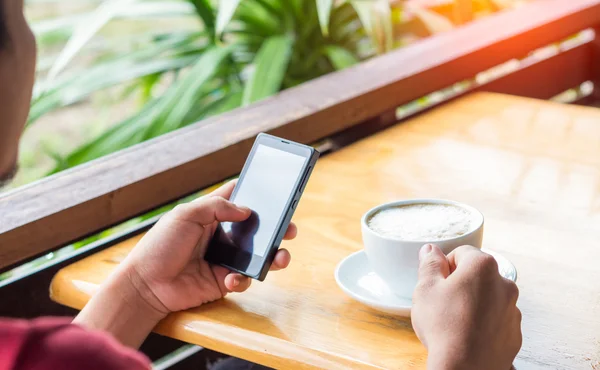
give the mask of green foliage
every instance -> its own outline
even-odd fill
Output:
[[[122,2],[110,1],[104,3],[91,15],[84,18],[92,27],[72,26],[73,33],[66,47],[57,58],[46,80],[37,86],[29,120],[30,124],[48,112],[83,101],[96,91],[116,86],[128,86],[126,93],[140,95],[143,105],[137,113],[114,125],[93,140],[62,156],[55,153],[56,166],[52,173],[66,169],[188,125],[204,118],[255,102],[288,88],[320,76],[352,65],[372,55],[377,48],[373,46],[354,8],[350,3],[315,0],[222,0],[216,5],[209,0],[188,0],[200,25],[197,31],[156,34],[135,50],[102,57],[85,70],[63,73],[69,63],[100,28],[114,17],[123,16],[124,2],[146,12],[156,12],[157,2],[138,0]],[[161,10],[169,3],[180,7],[181,1],[160,1]],[[159,92],[157,86],[164,85],[166,80],[172,80],[166,89]],[[139,7],[147,3],[155,7]]]
[[[247,105],[272,95],[280,90],[289,62],[294,39],[288,36],[273,36],[264,42],[258,52],[254,61],[254,70],[245,86],[242,101],[243,105]]]
[[[330,18],[331,10],[333,6],[333,0],[317,0],[318,11],[319,21],[321,28],[323,34],[328,36],[329,32],[329,22]]]

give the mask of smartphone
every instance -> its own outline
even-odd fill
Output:
[[[311,147],[266,134],[261,133],[257,137],[243,168],[230,200],[235,204],[248,207],[252,210],[251,216],[243,222],[223,222],[219,224],[204,257],[207,262],[220,265],[249,277],[263,281],[267,274],[319,155],[318,151]]]

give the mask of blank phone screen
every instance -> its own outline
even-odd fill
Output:
[[[253,254],[264,257],[267,252],[270,242],[277,230],[277,226],[286,211],[286,204],[291,197],[295,189],[295,185],[300,178],[305,163],[308,158],[264,145],[258,145],[244,176],[238,186],[233,203],[250,208],[254,212],[246,221],[237,223],[223,222],[217,236],[219,242],[231,245]]]

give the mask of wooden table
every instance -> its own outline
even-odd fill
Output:
[[[523,313],[524,344],[515,365],[520,369],[600,369],[600,110],[494,94],[481,93],[465,97],[360,141],[321,159],[316,168],[294,218],[300,229],[299,238],[285,245],[293,253],[293,262],[287,271],[271,274],[265,283],[254,283],[249,292],[184,312],[172,314],[156,328],[159,333],[276,368],[381,369],[425,368],[426,353],[412,331],[410,321],[376,312],[345,296],[334,281],[334,268],[344,257],[362,248],[359,221],[362,213],[376,204],[400,198],[437,197],[458,200],[479,208],[486,216],[485,247],[503,254],[515,264],[519,272],[520,306]],[[53,300],[75,308],[83,307],[90,295],[139,239],[134,238],[65,268],[58,273],[50,287]]]

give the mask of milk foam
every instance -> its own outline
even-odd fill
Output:
[[[412,204],[414,205],[397,206],[384,209],[378,212],[368,220],[368,226],[374,231],[386,237],[409,241],[436,241],[459,237],[471,231],[475,226],[475,216],[468,210],[454,205],[438,204]]]

